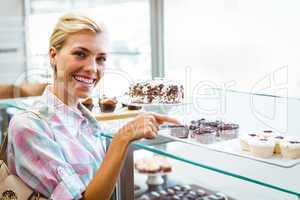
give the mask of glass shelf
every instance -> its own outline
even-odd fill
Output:
[[[142,149],[174,159],[201,168],[219,173],[246,181],[273,189],[293,195],[295,195],[300,198],[300,189],[299,177],[300,165],[297,165],[291,168],[284,168],[260,162],[223,153],[176,141],[167,141],[168,139],[162,136],[150,141],[144,140],[133,142],[133,146],[139,149]],[[106,137],[111,138],[111,135],[103,135]]]
[[[211,120],[217,119],[236,123],[240,125],[240,135],[250,133],[253,131],[266,130],[273,130],[283,135],[291,135],[299,137],[300,124],[298,121],[298,112],[300,109],[300,100],[295,98],[289,98],[259,94],[254,94],[232,91],[215,90],[208,95],[205,95],[193,100],[194,103],[184,105],[173,109],[169,114],[177,117],[186,123],[193,119],[198,119],[205,118]],[[299,173],[300,169],[300,163],[290,168],[285,168],[230,154],[177,141],[174,141],[161,135],[153,140],[147,140],[135,141],[132,145],[137,148],[146,150],[158,154],[163,155],[200,168],[218,173],[252,183],[289,194],[300,198],[300,177]],[[116,128],[123,124],[117,122]],[[106,137],[111,137],[111,135],[106,135]]]

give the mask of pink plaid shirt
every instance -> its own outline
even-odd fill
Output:
[[[80,199],[86,187],[95,174],[103,159],[105,150],[104,149],[103,139],[101,136],[101,129],[93,116],[79,103],[78,110],[74,110],[64,104],[47,88],[41,98],[35,102],[31,109],[33,112],[28,111],[15,115],[10,122],[9,127],[8,150],[8,166],[12,174],[16,174],[28,185],[33,189],[54,200],[61,200]]]

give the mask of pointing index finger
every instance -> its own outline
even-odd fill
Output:
[[[164,124],[162,123],[168,122],[174,124],[180,125],[181,123],[176,119],[172,117],[165,115],[164,115],[157,113],[150,113],[155,117],[156,121],[160,124]]]

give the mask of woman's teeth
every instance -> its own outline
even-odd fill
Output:
[[[80,76],[74,76],[74,79],[80,82],[82,82],[86,84],[92,84],[94,81],[94,79],[90,79]]]

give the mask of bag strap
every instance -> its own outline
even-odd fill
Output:
[[[4,163],[6,163],[6,152],[8,141],[8,133],[6,130],[3,134],[4,138],[3,136],[3,141],[0,148],[0,160],[3,160]]]
[[[8,131],[5,131],[3,134],[3,141],[0,147],[0,160],[3,160],[5,164],[7,161],[7,157],[6,153],[8,141]],[[34,114],[40,118],[40,119],[44,121],[48,124],[48,123],[45,117],[38,112],[32,111],[33,110],[28,110],[24,112],[30,112]],[[1,162],[0,167],[2,164]]]
[[[8,131],[5,131],[3,134],[3,141],[0,147],[0,160],[2,160],[1,164],[0,162],[0,167],[4,164],[6,163],[7,159],[6,160],[7,156],[6,153],[8,141]],[[41,198],[41,194],[39,192],[35,191],[33,191],[28,198],[28,200],[39,200]],[[39,113],[34,111],[29,110],[26,112],[30,112],[34,114],[40,118],[40,119],[44,121],[48,124],[46,118]],[[0,200],[2,199],[0,196]]]
[[[41,197],[39,192],[33,191],[30,195],[27,200],[39,200]]]

